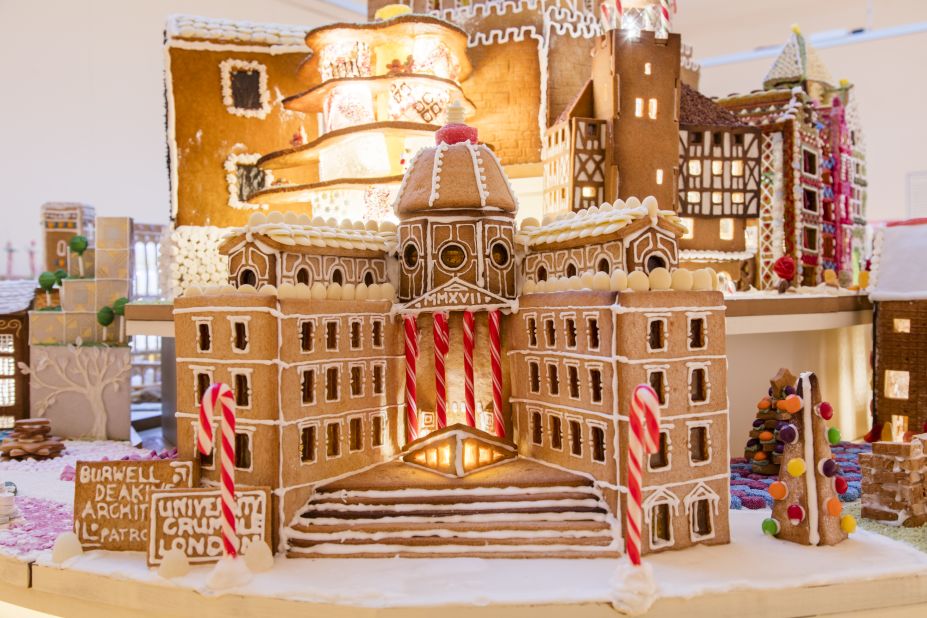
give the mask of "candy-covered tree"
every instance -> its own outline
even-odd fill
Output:
[[[797,404],[794,397],[796,377],[787,369],[783,368],[770,381],[769,393],[758,402],[756,415],[745,450],[745,457],[751,464],[751,471],[755,474],[771,476],[779,473],[785,439],[791,439],[794,428],[788,427],[792,409]],[[780,436],[780,432],[784,432],[784,436]]]
[[[840,442],[840,432],[835,428],[827,429],[826,422],[834,413],[830,404],[821,400],[818,382],[814,372],[803,372],[799,378],[795,394],[786,398],[791,416],[788,423],[779,431],[784,443],[782,460],[786,464],[780,469],[779,480],[770,485],[769,492],[774,500],[772,517],[763,521],[763,530],[768,534],[790,541],[807,545],[834,545],[844,540],[855,530],[856,522],[852,515],[842,514],[842,506],[838,494],[846,491],[846,482],[840,476],[840,467],[832,457],[830,445]]]
[[[78,256],[78,262],[79,274],[82,278],[84,275],[84,270],[83,255],[89,246],[89,242],[87,238],[81,235],[75,235],[69,240],[69,249]]]

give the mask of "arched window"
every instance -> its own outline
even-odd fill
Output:
[[[577,274],[577,268],[574,263],[570,262],[566,268],[566,277],[575,277]]]
[[[300,284],[298,283],[309,285],[310,281],[310,276],[308,268],[304,266],[299,268],[296,272],[296,283]]]
[[[246,285],[257,286],[257,276],[255,271],[251,268],[244,268],[239,272],[238,279],[239,287]]]
[[[505,243],[496,241],[491,247],[491,258],[493,263],[499,268],[505,268],[509,265],[510,259],[510,253]]]
[[[375,283],[375,279],[374,275],[372,271],[367,271],[364,276],[364,284],[368,286],[372,285]]]
[[[407,269],[413,269],[417,266],[419,259],[418,247],[412,242],[408,242],[403,249],[403,263]]]
[[[661,255],[654,254],[647,258],[646,267],[646,271],[649,273],[656,269],[661,267],[664,268],[667,266],[666,261]]]
[[[548,277],[548,273],[546,268],[544,265],[540,265],[537,270],[537,281],[547,281]]]
[[[339,267],[337,267],[332,270],[331,275],[331,282],[340,285],[344,285],[344,275],[343,270]]]
[[[611,264],[608,258],[604,256],[598,260],[597,267],[598,272],[608,273],[607,274],[611,272]]]

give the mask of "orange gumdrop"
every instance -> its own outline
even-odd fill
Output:
[[[771,408],[771,401],[769,397],[764,397],[758,402],[757,407],[760,410],[765,410]]]
[[[786,497],[788,493],[787,487],[783,482],[777,481],[771,484],[768,489],[770,496],[775,500],[782,500]]]
[[[795,414],[801,410],[803,406],[802,400],[798,395],[792,394],[785,398],[785,399],[778,402],[778,408],[790,414]]]
[[[826,503],[826,508],[829,515],[837,517],[842,513],[842,505],[840,501],[837,497],[833,497],[828,499]]]
[[[768,431],[762,431],[761,433],[760,431],[758,438],[762,441],[769,441],[773,439],[774,435],[772,432]]]
[[[754,460],[759,461],[763,461],[767,460],[767,454],[763,451],[758,451],[754,456]]]

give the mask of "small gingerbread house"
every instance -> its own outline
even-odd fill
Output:
[[[18,370],[18,363],[29,363],[28,333],[29,327],[28,312],[31,308],[35,295],[35,282],[31,280],[0,281],[0,427],[11,427],[14,420],[29,417],[29,400],[28,377]]]
[[[927,274],[923,268],[912,268],[912,257],[924,254],[927,243],[927,220],[913,220],[890,225],[879,230],[874,241],[872,282],[868,291],[874,306],[873,333],[873,428],[869,438],[876,440],[884,438],[899,440],[908,432],[919,433],[927,430],[927,305]]]

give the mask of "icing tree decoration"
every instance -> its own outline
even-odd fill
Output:
[[[790,441],[783,446],[782,460],[786,462],[785,469],[779,471],[779,480],[770,486],[769,492],[774,501],[771,518],[764,520],[761,527],[767,535],[806,545],[834,545],[846,539],[856,529],[856,522],[852,515],[843,514],[839,494],[846,490],[847,485],[840,475],[840,466],[833,458],[830,446],[840,442],[839,431],[826,428],[826,419],[832,417],[833,409],[829,403],[821,401],[817,376],[811,372],[804,372],[799,377],[796,391],[777,403],[777,408],[791,416],[785,427],[795,427],[795,437],[789,432]],[[784,368],[773,382],[773,388],[785,389],[785,382],[794,377]],[[785,428],[778,430],[781,436]]]
[[[32,415],[43,417],[61,394],[72,393],[85,399],[92,415],[92,425],[87,437],[95,439],[106,439],[108,412],[104,396],[109,388],[119,391],[131,370],[131,366],[128,355],[117,354],[108,346],[84,346],[79,337],[74,344],[67,346],[68,355],[52,358],[47,347],[34,345],[31,349],[31,366],[19,362],[19,369],[30,378],[33,394]]]
[[[797,427],[791,422],[792,414],[800,408],[802,402],[796,397],[794,385],[797,378],[783,367],[771,381],[768,394],[758,402],[756,416],[746,445],[744,457],[751,462],[751,473],[768,476],[778,475],[785,445],[794,443],[798,437]]]
[[[638,614],[647,611],[656,598],[656,585],[649,565],[642,566],[640,552],[642,509],[641,465],[644,456],[659,451],[660,431],[660,404],[656,393],[650,385],[642,384],[636,387],[633,395],[629,420],[629,439],[627,463],[628,469],[628,497],[626,511],[626,550],[630,564],[620,566],[613,582],[612,602],[616,609],[625,613]]]

